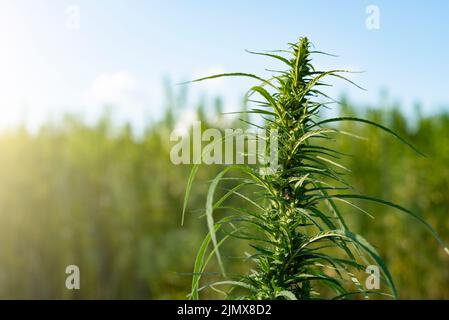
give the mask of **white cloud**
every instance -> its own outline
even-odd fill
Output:
[[[90,118],[96,120],[103,112],[105,106],[112,107],[113,117],[116,123],[131,122],[137,131],[141,133],[150,118],[154,119],[160,116],[162,91],[161,85],[159,81],[153,83],[144,81],[133,73],[127,70],[122,70],[98,75],[93,81],[85,98],[85,105],[90,107],[84,112],[90,115]]]
[[[114,73],[100,75],[93,82],[91,90],[92,98],[98,103],[104,105],[115,105],[113,106],[128,104],[137,93],[137,82],[134,76],[129,71],[122,71]]]
[[[208,97],[207,104],[210,107],[214,98],[219,97],[224,99],[224,112],[235,111],[240,110],[242,104],[243,88],[241,84],[242,78],[232,77],[221,77],[208,80],[190,85],[189,90],[191,93],[193,99],[193,103],[197,102],[202,97]],[[193,75],[191,79],[196,79],[229,72],[221,66],[212,66],[203,70],[199,70],[192,73]]]
[[[229,78],[223,77],[208,80],[201,83],[201,89],[211,94],[219,94],[228,89],[229,89]],[[226,73],[225,69],[220,66],[213,66],[202,70],[198,70],[193,73],[193,79],[196,79],[209,76]]]
[[[197,114],[193,111],[193,110],[189,109],[185,111],[184,111],[182,115],[179,119],[175,126],[174,133],[179,136],[183,136],[188,134],[190,129],[194,122],[198,120]]]

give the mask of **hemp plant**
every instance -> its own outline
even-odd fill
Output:
[[[260,53],[250,52],[280,60],[286,67],[286,71],[278,71],[269,79],[246,73],[234,73],[220,74],[192,81],[194,82],[221,77],[239,76],[252,78],[261,83],[248,90],[248,100],[258,105],[246,112],[259,115],[263,120],[263,128],[269,132],[277,131],[278,149],[267,153],[277,152],[278,168],[266,175],[257,167],[246,165],[234,165],[225,167],[211,182],[207,194],[205,214],[209,231],[198,251],[194,266],[190,299],[199,299],[200,292],[208,288],[223,292],[227,298],[248,299],[316,299],[324,296],[338,299],[360,297],[368,298],[372,294],[382,294],[397,298],[397,291],[388,268],[377,251],[366,239],[350,230],[341,211],[341,206],[348,206],[367,213],[352,201],[365,200],[392,207],[420,222],[437,240],[449,255],[448,250],[434,229],[418,215],[403,207],[385,200],[359,194],[345,181],[341,170],[348,170],[337,161],[343,155],[331,147],[336,135],[343,133],[330,124],[342,121],[352,121],[374,126],[392,135],[419,153],[415,148],[388,128],[368,120],[352,117],[342,117],[321,119],[320,110],[334,101],[319,89],[327,85],[324,80],[330,78],[339,78],[356,85],[344,76],[345,70],[317,71],[311,63],[311,55],[324,53],[312,50],[309,40],[305,36],[285,50]],[[232,238],[242,239],[250,244],[251,252],[245,253],[249,271],[245,274],[227,276],[220,253],[221,244]],[[365,270],[368,265],[377,265],[385,291],[368,290],[356,274],[366,275]],[[224,280],[200,285],[200,281],[208,263],[216,256]],[[232,188],[227,190],[218,200],[215,196],[217,187],[231,171],[239,171],[240,175],[232,177],[238,183]],[[188,179],[183,212],[183,221],[191,188],[199,166],[195,164]],[[238,197],[248,202],[248,208],[233,207],[227,204],[231,197]],[[244,191],[249,185],[258,190],[248,195]],[[222,211],[222,218],[215,221],[213,212]],[[266,148],[270,149],[271,144],[267,143]],[[324,140],[329,144],[319,143]]]

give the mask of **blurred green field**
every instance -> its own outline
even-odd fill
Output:
[[[185,226],[180,227],[182,202],[190,167],[171,165],[169,135],[181,111],[168,107],[162,120],[149,124],[143,136],[135,139],[130,126],[114,126],[106,114],[95,126],[89,126],[76,117],[67,116],[63,121],[45,124],[38,133],[32,134],[23,128],[1,132],[0,137],[0,298],[77,299],[183,299],[189,291],[190,276],[197,248],[206,232],[205,224],[196,211],[189,212]],[[360,192],[398,203],[421,215],[435,227],[445,241],[449,242],[449,115],[444,113],[424,117],[417,112],[413,121],[408,121],[398,108],[383,107],[364,109],[345,102],[339,112],[373,119],[391,128],[423,151],[428,157],[421,157],[405,146],[375,128],[345,123],[341,128],[368,139],[359,140],[348,137],[337,141],[339,151],[353,155],[345,163],[353,172],[348,178]],[[382,206],[364,202],[363,208],[375,216],[375,221],[350,209],[346,209],[346,216],[352,227],[375,245],[388,264],[398,287],[400,297],[404,299],[449,299],[449,259],[430,235],[412,220]],[[208,179],[220,168],[203,165],[192,194],[190,208],[203,209]],[[79,265],[81,272],[81,291],[68,291],[65,286],[65,267],[71,264]],[[207,124],[203,108],[198,108],[199,117]],[[239,264],[232,259],[227,259],[227,264]]]

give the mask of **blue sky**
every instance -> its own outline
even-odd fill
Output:
[[[449,64],[447,60],[449,48],[449,1],[416,2],[408,1],[258,1],[251,0],[201,1],[87,0],[0,0],[0,107],[0,127],[7,127],[25,120],[32,128],[67,111],[85,115],[87,119],[95,119],[106,104],[113,105],[117,119],[132,121],[137,127],[161,114],[164,96],[162,85],[163,77],[170,77],[173,83],[216,72],[242,71],[266,75],[265,68],[276,68],[278,64],[265,58],[248,55],[244,50],[265,50],[282,49],[300,36],[308,36],[318,50],[336,54],[339,58],[317,57],[316,63],[323,68],[345,68],[366,73],[354,75],[354,80],[369,91],[364,92],[337,81],[331,92],[336,97],[345,92],[350,99],[364,105],[377,104],[382,89],[388,90],[391,102],[401,102],[405,112],[411,112],[416,101],[422,102],[424,112],[432,113],[442,109],[447,110],[449,103]],[[224,95],[227,110],[238,108],[239,100],[250,82],[242,80],[217,80],[189,87],[191,105],[202,96],[209,100],[215,95]],[[380,10],[379,30],[368,30],[364,24],[368,16],[365,9],[370,5],[376,5]],[[79,28],[73,26],[72,21],[79,21]],[[79,19],[72,20],[75,13],[79,12]]]

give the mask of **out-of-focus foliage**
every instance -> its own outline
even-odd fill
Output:
[[[98,298],[139,298],[143,299],[184,298],[190,289],[192,267],[196,251],[206,231],[203,221],[198,219],[202,211],[189,212],[184,228],[180,226],[183,196],[190,165],[171,165],[169,136],[182,110],[171,105],[162,121],[150,124],[142,137],[134,138],[130,126],[116,127],[106,116],[94,126],[85,125],[81,120],[70,116],[60,123],[45,125],[36,135],[21,129],[0,133],[0,298]],[[449,114],[427,117],[420,116],[412,126],[397,109],[382,110],[372,109],[360,115],[388,126],[427,154],[427,158],[417,156],[410,150],[374,128],[355,124],[339,124],[340,128],[368,139],[362,140],[347,138],[338,141],[337,150],[354,155],[346,164],[354,172],[347,177],[362,193],[393,201],[413,210],[432,224],[445,241],[449,243]],[[403,217],[384,207],[364,202],[363,207],[375,216],[375,221],[348,208],[344,214],[354,230],[363,234],[378,250],[388,264],[396,283],[401,298],[449,298],[449,260],[434,239],[410,218]],[[190,209],[203,209],[208,180],[220,169],[215,166],[203,166],[199,172],[198,183],[192,190]],[[65,286],[65,267],[72,264],[79,265],[81,272],[81,291],[68,291]],[[341,114],[358,115],[359,111],[345,103]],[[203,107],[197,113],[207,126],[216,125],[205,118]],[[225,253],[232,257],[232,248]],[[234,259],[225,259],[230,264]]]
[[[407,207],[424,218],[431,224],[448,244],[449,239],[449,115],[445,113],[425,117],[416,112],[416,121],[409,122],[397,107],[381,109],[370,109],[362,115],[389,127],[416,146],[427,156],[419,156],[375,129],[360,125],[345,125],[344,129],[365,138],[367,140],[347,139],[339,142],[339,149],[354,156],[348,165],[352,170],[352,174],[348,177],[361,192],[389,200]],[[375,221],[354,211],[346,213],[352,216],[352,222],[357,229],[362,231],[383,256],[389,266],[397,285],[401,299],[449,299],[449,259],[442,249],[418,224],[404,216],[394,214],[394,210],[364,202],[364,208],[375,217]],[[343,103],[342,114],[355,114],[355,108]]]

